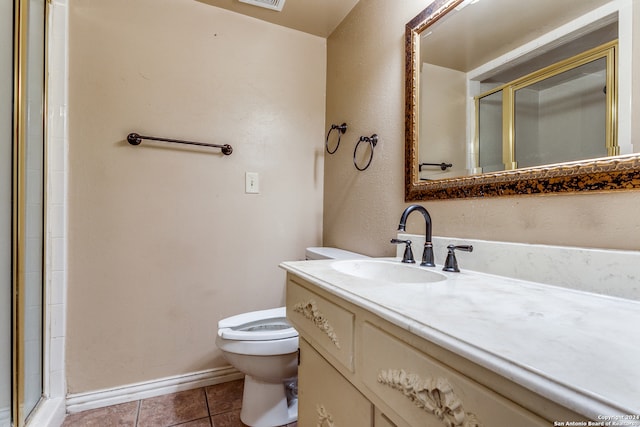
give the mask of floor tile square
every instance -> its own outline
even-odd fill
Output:
[[[187,422],[201,419],[209,416],[205,394],[203,388],[199,388],[142,400],[140,404],[140,408],[137,427],[165,427]]]
[[[246,427],[246,425],[240,421],[240,410],[234,410],[236,411],[227,412],[220,414],[215,415],[211,417],[212,427]]]
[[[211,427],[212,423],[209,417],[201,419],[192,421],[189,422],[176,425],[173,427]]]
[[[206,387],[206,394],[209,407],[209,414],[214,415],[240,409],[242,405],[242,397],[244,382],[244,380],[233,381]]]

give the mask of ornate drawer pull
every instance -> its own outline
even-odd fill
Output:
[[[413,373],[408,373],[403,370],[389,369],[389,370],[379,370],[377,382],[390,387],[401,392],[417,406],[439,418],[445,426],[462,427],[478,427],[482,426],[474,414],[464,411],[461,400],[456,396],[450,383],[446,378],[434,378],[428,377],[424,379]]]
[[[331,414],[328,413],[326,409],[323,405],[317,405],[317,409],[318,417],[317,427],[331,427],[335,427],[334,421],[333,420]]]
[[[305,303],[297,303],[294,307],[294,312],[300,313],[304,317],[312,322],[317,327],[326,334],[334,345],[339,349],[341,348],[337,337],[332,327],[322,313],[317,309],[317,304],[313,299]]]

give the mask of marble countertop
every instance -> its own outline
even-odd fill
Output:
[[[600,422],[606,416],[640,416],[640,302],[469,271],[458,273],[441,272],[441,266],[433,269],[446,275],[448,280],[432,283],[394,283],[365,279],[342,273],[331,267],[336,260],[284,262],[280,267],[305,279],[323,289],[374,313],[396,325],[452,351],[576,412]],[[621,425],[640,425],[640,420],[635,422]]]

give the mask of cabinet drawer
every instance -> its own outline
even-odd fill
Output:
[[[468,378],[454,371],[430,357],[369,323],[364,323],[362,330],[363,349],[358,360],[358,368],[365,385],[389,407],[389,411],[385,411],[391,416],[392,412],[412,426],[434,426],[441,427],[445,425],[462,426],[475,419],[481,426],[516,426],[521,427],[538,426],[548,426],[549,422],[544,420]]]
[[[299,390],[299,408],[298,422],[299,426],[371,427],[373,422],[373,413],[372,404],[303,339],[300,339],[300,363],[298,380]]]
[[[294,280],[289,280],[287,284],[287,317],[302,337],[313,343],[315,347],[319,347],[352,372],[354,368],[353,356],[354,314],[299,285]]]

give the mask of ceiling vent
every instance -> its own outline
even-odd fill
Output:
[[[285,1],[286,0],[238,0],[241,2],[249,4],[256,6],[265,8],[278,11],[282,11]]]

